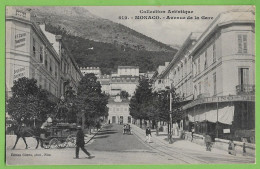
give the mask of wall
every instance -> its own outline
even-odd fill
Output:
[[[213,148],[215,148],[227,151],[227,155],[228,153],[228,144],[229,140],[220,139],[216,138],[214,144],[213,143]],[[255,146],[254,144],[246,143],[246,156],[255,156]],[[235,149],[237,154],[239,154],[243,155],[243,142],[234,141],[235,145]]]
[[[139,76],[139,68],[133,68],[135,67],[131,68],[126,68],[128,67],[124,68],[118,68],[118,76],[127,75],[135,76]]]
[[[112,123],[112,117],[115,116],[116,118],[116,123],[118,123],[118,118],[120,118],[120,116],[123,116],[123,123],[128,123],[128,117],[130,116],[129,111],[129,104],[125,103],[109,103],[108,106],[109,110],[108,115],[109,113],[108,120],[110,120],[110,123]]]
[[[43,51],[46,49],[49,57],[48,63],[59,65],[58,61],[54,59],[55,55],[46,48],[50,48],[49,47],[46,40],[42,35],[40,29],[35,25],[29,21],[25,22],[22,20],[14,20],[11,18],[6,20],[6,30],[7,28],[6,36],[8,40],[6,42],[6,76],[8,77],[6,81],[7,89],[10,92],[13,85],[13,80],[16,80],[21,77],[35,78],[37,80],[37,84],[57,96],[58,86],[58,78],[55,78],[54,73],[55,69],[52,65],[52,72],[50,72],[50,67],[45,67],[40,61],[40,47],[42,47]],[[34,55],[32,47],[33,39],[35,39],[35,44],[36,50]],[[44,52],[42,52],[42,60],[44,63]],[[20,73],[19,70],[24,70]],[[16,73],[19,72],[19,75]]]

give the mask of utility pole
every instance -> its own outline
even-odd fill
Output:
[[[170,123],[169,128],[170,126],[169,135],[169,144],[172,144],[172,95],[171,90],[172,88],[170,83],[170,112],[169,110]]]

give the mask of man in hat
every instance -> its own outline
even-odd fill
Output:
[[[146,138],[145,142],[149,141],[147,142],[150,143],[151,141],[151,131],[149,125],[146,130]]]
[[[88,159],[89,157],[90,159],[94,157],[95,156],[91,156],[89,152],[84,148],[85,143],[84,138],[84,134],[81,128],[81,126],[77,126],[77,129],[78,131],[76,135],[76,155],[75,159],[78,159],[79,157],[79,148],[81,148],[81,149],[84,153],[88,155]]]

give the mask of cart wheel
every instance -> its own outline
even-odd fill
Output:
[[[74,135],[69,135],[66,140],[65,142],[67,143],[67,147],[71,147],[72,148],[76,147],[76,136]]]
[[[50,145],[49,144],[45,145],[47,144],[43,144],[43,148],[46,149],[50,149]]]
[[[63,148],[67,147],[67,142],[66,141],[61,143],[60,141],[59,143],[58,148]]]
[[[58,148],[58,147],[60,143],[58,139],[54,138],[50,140],[49,145],[51,149]]]

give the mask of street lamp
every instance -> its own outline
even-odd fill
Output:
[[[172,87],[172,83],[170,83],[170,94],[169,92],[170,98],[170,107],[169,105],[170,109],[169,114],[170,120],[170,122],[169,129],[170,127],[169,132],[169,144],[172,144],[172,92],[171,94]],[[167,79],[171,82],[172,82],[172,79]]]

